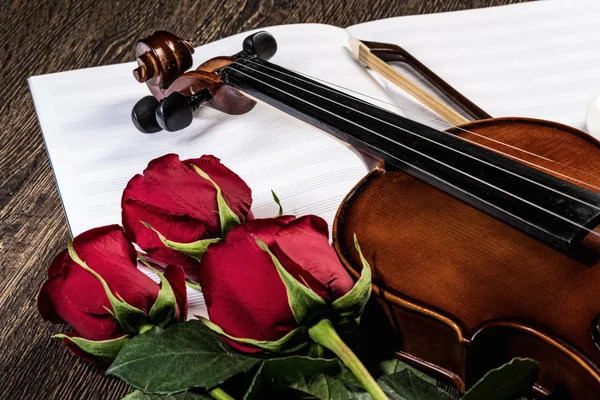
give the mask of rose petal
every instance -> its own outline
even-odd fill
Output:
[[[43,319],[56,323],[68,323],[84,338],[92,340],[105,340],[111,338],[121,331],[119,327],[111,316],[98,316],[84,312],[70,302],[63,292],[63,276],[57,275],[45,282],[42,287],[37,297],[38,308]]]
[[[149,311],[159,293],[159,286],[153,280],[137,269],[137,254],[132,244],[127,240],[121,227],[117,225],[110,225],[86,231],[73,240],[73,245],[79,257],[108,283],[110,289],[115,296],[120,296],[129,304],[145,311]],[[81,310],[88,313],[103,315],[107,314],[106,308],[110,309],[110,304],[103,287],[97,278],[67,257],[64,268],[64,293],[71,302]]]
[[[56,275],[44,282],[37,296],[37,303],[38,309],[42,317],[45,321],[49,321],[56,324],[62,323],[66,323],[57,310],[62,308],[61,304],[67,300],[62,298],[64,297],[61,292],[62,288],[62,276],[56,276]]]
[[[140,233],[146,233],[147,229],[139,224],[140,219],[150,224],[169,239],[188,243],[201,239],[205,233],[204,228],[205,223],[212,221],[212,225],[218,224],[216,190],[212,184],[181,162],[176,154],[168,154],[151,161],[142,174],[134,176],[127,185],[122,195],[123,217],[123,222],[128,235],[144,248],[137,237]],[[171,225],[164,226],[154,221],[150,221],[148,215],[157,214],[163,219],[169,221],[169,217],[181,217],[172,221]],[[189,236],[177,230],[177,225],[172,222],[188,222],[186,232]],[[136,208],[132,210],[127,206],[131,203],[140,205],[144,208]]]
[[[299,218],[283,226],[275,236],[275,244],[271,248],[273,252],[288,271],[296,278],[300,277],[320,296],[325,300],[332,301],[342,296],[352,289],[354,282],[339,260],[335,251],[329,243],[327,224],[323,219],[313,215],[307,215]]]
[[[168,239],[177,242],[187,243],[209,237],[202,222],[187,216],[163,215],[161,210],[156,209],[132,199],[123,199],[122,206],[122,220],[129,239],[134,242],[147,253],[149,257],[167,264],[181,265],[189,274],[194,274],[199,262],[193,258],[180,252],[165,247],[155,232],[143,225],[141,221],[148,223]]]
[[[246,224],[246,228],[249,233],[257,235],[267,246],[271,246],[274,243],[277,232],[288,223],[295,220],[297,218],[289,214],[275,218],[257,219],[251,221]]]
[[[182,267],[172,265],[168,265],[164,272],[164,276],[172,287],[176,298],[178,309],[178,321],[185,321],[187,317],[187,309],[188,305],[187,292],[185,278],[185,273]]]
[[[221,163],[219,159],[211,155],[205,155],[197,159],[188,159],[183,161],[184,164],[194,164],[208,175],[221,189],[224,199],[232,210],[240,219],[243,223],[251,207],[252,199],[251,189],[240,177]],[[220,236],[220,223],[212,224],[213,221],[218,222],[213,219],[209,219],[205,224],[212,237],[216,237]]]
[[[64,264],[65,258],[67,254],[67,250],[65,249],[56,255],[51,264],[48,270],[48,278],[51,278],[55,276],[63,273]]]
[[[143,175],[137,175],[129,182],[123,194],[122,204],[132,200],[148,207],[164,216],[187,216],[203,224],[211,237],[220,237],[220,227],[216,194],[216,190],[213,184],[199,175],[189,164],[195,164],[206,172],[216,182],[221,186],[224,197],[234,212],[243,220],[250,206],[251,198],[250,190],[244,181],[220,163],[218,159],[211,156],[207,156],[182,162],[176,154],[168,154],[150,162]],[[159,226],[154,227],[170,239],[170,232],[166,232]],[[202,237],[192,237],[184,242],[198,241]],[[128,212],[125,208],[124,213]]]
[[[286,290],[269,255],[256,245],[256,237],[266,242],[272,242],[275,232],[292,216],[279,219],[254,220],[235,227],[230,230],[224,242],[211,245],[203,257],[200,273],[200,281],[211,321],[223,328],[225,332],[236,337],[247,338],[258,340],[277,340],[294,329],[297,325],[288,303]],[[257,351],[252,347],[230,342],[236,348],[243,351]]]

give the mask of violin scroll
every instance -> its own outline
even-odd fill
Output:
[[[203,63],[195,70],[186,72],[192,65],[192,55],[194,51],[192,43],[168,32],[158,31],[138,42],[136,48],[138,66],[133,72],[136,79],[147,84],[153,96],[146,96],[133,107],[131,117],[136,128],[143,133],[155,133],[162,130],[175,131],[183,129],[191,124],[193,119],[193,112],[202,106],[207,106],[228,114],[238,115],[250,111],[257,103],[221,81],[218,72],[242,57],[256,57],[267,60],[277,52],[277,43],[273,36],[263,31],[255,33],[245,38],[242,51],[231,57],[216,57]]]
[[[136,80],[141,83],[146,83],[155,97],[159,98],[178,77],[193,66],[192,54],[194,53],[194,45],[189,41],[181,38],[169,32],[163,31],[158,31],[145,38],[138,41],[136,45],[136,58],[138,63],[138,67],[132,71]]]

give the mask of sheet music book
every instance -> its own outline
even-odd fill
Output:
[[[140,98],[149,94],[147,87],[134,80],[131,73],[136,63],[122,64],[30,77],[29,84],[71,232],[74,236],[93,227],[120,222],[120,196],[127,182],[135,173],[141,173],[150,160],[167,153],[177,153],[183,159],[212,153],[247,181],[253,192],[255,217],[274,217],[278,209],[271,196],[271,189],[277,193],[287,214],[318,214],[331,224],[341,200],[369,170],[364,161],[344,144],[313,128],[260,103],[246,115],[230,116],[206,108],[198,112],[191,126],[179,132],[146,135],[137,131],[130,119],[131,108]],[[272,62],[363,94],[366,100],[381,99],[388,109],[437,128],[444,128],[446,124],[413,99],[381,78],[373,76],[353,59],[347,47],[348,38],[394,43],[402,46],[449,83],[493,116],[525,116],[558,121],[585,130],[584,118],[587,104],[600,90],[600,56],[596,50],[600,41],[600,3],[593,1],[547,1],[439,14],[399,17],[355,25],[345,29],[326,25],[302,24],[263,28],[277,37],[279,49]],[[194,66],[214,56],[235,54],[249,31],[196,48]],[[205,314],[201,294],[190,292],[190,315]]]

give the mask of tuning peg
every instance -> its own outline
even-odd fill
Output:
[[[243,50],[248,53],[252,54],[256,54],[260,59],[268,60],[274,56],[277,50],[277,43],[274,37],[269,33],[265,31],[260,31],[249,36],[244,39],[243,44]]]
[[[154,96],[146,96],[138,101],[132,109],[131,117],[134,124],[140,132],[149,134],[158,132],[162,130],[156,119],[156,111],[160,103]]]
[[[202,104],[212,98],[210,91],[206,88],[194,94],[187,96],[179,92],[174,92],[164,99],[157,108],[155,114],[155,118],[158,124],[163,129],[170,132],[180,130],[185,128],[191,124],[193,119],[193,111],[197,110]]]

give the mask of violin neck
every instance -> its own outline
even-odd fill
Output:
[[[447,133],[413,121],[331,88],[311,79],[256,57],[244,57],[220,71],[221,78],[225,83],[286,113],[323,130],[349,144],[454,196],[563,252],[569,252],[600,220],[600,195],[529,167]]]

